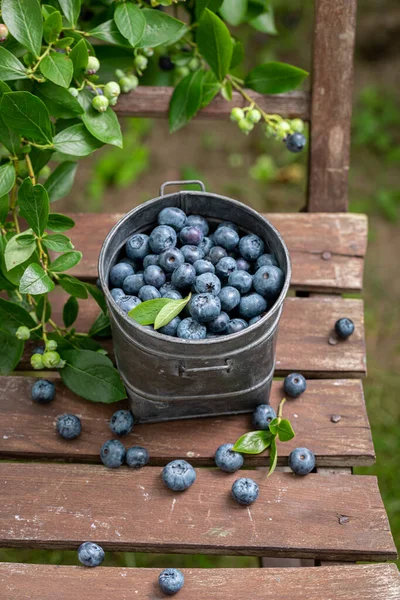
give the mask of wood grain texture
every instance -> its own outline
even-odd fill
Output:
[[[358,291],[362,288],[363,271],[367,240],[367,219],[364,215],[328,214],[308,214],[304,213],[284,214],[271,213],[265,215],[278,229],[288,246],[291,257],[293,270],[291,286],[296,289],[331,292]],[[71,214],[77,225],[71,232],[71,237],[77,249],[84,250],[83,260],[70,272],[81,278],[93,281],[97,276],[97,262],[101,246],[106,236],[115,223],[121,218],[122,214]]]
[[[108,423],[115,410],[126,407],[126,403],[107,405],[90,403],[78,397],[65,387],[60,380],[54,380],[57,387],[55,402],[45,405],[37,405],[31,401],[31,389],[34,379],[25,377],[1,377],[0,382],[0,457],[7,458],[63,459],[83,462],[99,462],[99,446],[112,436]],[[374,450],[360,380],[309,380],[307,390],[300,398],[286,403],[283,415],[291,420],[297,436],[290,442],[278,443],[279,464],[286,465],[288,454],[296,447],[310,447],[317,456],[317,466],[371,465],[374,461]],[[224,417],[206,418],[139,425],[134,427],[134,431],[122,440],[125,446],[140,445],[148,448],[152,465],[162,465],[175,458],[185,458],[197,465],[214,465],[214,453],[221,444],[236,441],[244,432],[253,430],[250,414]],[[57,416],[64,413],[78,414],[82,421],[83,430],[81,436],[72,443],[64,440],[55,434],[55,423]],[[270,402],[276,409],[283,394],[282,382],[273,382]],[[265,466],[268,461],[265,454],[245,457],[245,466]],[[342,420],[334,424],[331,420],[332,413],[340,415]]]
[[[347,210],[348,180],[350,145],[350,129],[352,108],[353,58],[356,22],[356,0],[316,0],[313,51],[311,124],[310,128],[308,210],[314,212],[338,212]]]
[[[391,560],[396,553],[388,522],[375,477],[361,476],[339,477],[327,477],[311,474],[302,478],[293,474],[279,473],[268,479],[263,471],[241,471],[240,476],[253,478],[260,487],[259,499],[250,507],[239,506],[231,497],[231,487],[239,474],[228,475],[216,469],[198,469],[196,483],[184,493],[174,493],[162,484],[160,467],[146,467],[134,471],[127,467],[114,470],[92,465],[25,463],[0,463],[0,547],[49,548],[75,549],[85,540],[97,542],[107,550],[194,553],[214,553],[341,560]]]
[[[174,88],[158,86],[140,86],[133,92],[121,95],[117,105],[114,110],[120,116],[129,116],[159,118],[168,118],[169,104]],[[259,94],[251,90],[246,90],[251,97],[268,113],[276,113],[289,118],[299,117],[306,121],[310,119],[310,92],[298,91],[283,94],[269,95]],[[206,107],[198,112],[196,118],[212,120],[228,118],[233,106],[245,107],[249,104],[239,93],[233,92],[232,102],[228,102],[219,95]]]
[[[181,595],[187,600],[229,600],[246,597],[275,600],[334,600],[398,600],[400,593],[400,583],[398,570],[394,564],[380,564],[338,567],[271,569],[184,569],[185,583]],[[161,569],[125,568],[110,568],[86,569],[81,567],[11,563],[2,563],[0,567],[0,586],[11,600],[68,600],[72,598],[90,600],[109,600],[111,595],[119,600],[161,600],[167,597],[159,591],[157,580]]]

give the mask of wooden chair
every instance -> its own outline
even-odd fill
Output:
[[[315,600],[323,598],[386,600],[400,597],[399,577],[395,564],[353,564],[358,561],[379,563],[396,559],[396,551],[375,477],[351,475],[353,466],[373,464],[375,457],[360,379],[366,375],[363,308],[361,299],[343,299],[340,293],[361,291],[368,225],[365,216],[346,214],[350,132],[352,63],[356,0],[316,0],[312,95],[301,92],[261,98],[265,109],[292,117],[298,116],[311,121],[308,213],[268,215],[287,241],[293,262],[293,288],[301,293],[286,300],[280,331],[276,376],[299,370],[308,377],[308,389],[302,397],[286,405],[285,412],[295,425],[296,439],[279,447],[280,464],[285,466],[289,452],[299,444],[312,448],[317,458],[317,473],[301,478],[282,471],[267,480],[262,470],[250,472],[262,487],[259,500],[247,509],[234,504],[227,491],[235,477],[205,467],[213,465],[213,452],[220,443],[236,440],[251,425],[248,415],[137,426],[127,442],[148,447],[152,465],[135,472],[124,468],[112,472],[98,465],[99,445],[110,436],[107,421],[117,406],[96,405],[80,400],[57,380],[57,401],[45,407],[33,404],[29,398],[33,378],[16,375],[0,379],[0,547],[21,548],[76,549],[83,540],[94,540],[107,550],[250,555],[283,559],[310,559],[318,568],[213,569],[186,569],[186,584],[179,597],[192,600],[229,600],[234,597]],[[0,598],[42,600],[132,598],[162,598],[156,584],[159,570],[111,568],[86,569],[81,567],[0,563]],[[103,238],[120,215],[77,215],[73,239],[86,258],[75,268],[75,274],[89,280],[96,279],[97,257]],[[141,88],[120,100],[117,112],[127,115],[166,116],[171,89]],[[160,485],[160,466],[177,457],[188,458],[198,469],[198,481],[188,493],[175,495]],[[81,415],[84,433],[73,443],[61,441],[53,431],[55,417],[65,411]],[[340,317],[349,316],[356,324],[354,335],[344,343],[329,343],[333,323]],[[199,117],[225,118],[230,110],[228,103],[217,98]],[[90,301],[83,301],[78,326],[87,328],[98,310]],[[265,466],[266,456],[246,457],[245,467]],[[271,403],[276,406],[282,395],[281,382],[274,382]],[[54,312],[61,314],[63,299],[61,292]],[[20,369],[29,370],[29,351]],[[111,341],[104,344],[112,355]]]

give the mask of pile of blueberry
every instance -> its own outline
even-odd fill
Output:
[[[181,299],[191,291],[193,295],[182,318],[176,317],[159,331],[163,334],[189,340],[196,340],[236,333],[257,322],[273,304],[281,292],[285,278],[275,256],[267,252],[263,240],[255,234],[242,234],[235,223],[222,221],[210,235],[210,223],[200,215],[187,215],[177,207],[166,207],[159,213],[157,226],[148,234],[136,233],[125,244],[125,256],[110,269],[109,282],[112,297],[121,309],[127,313],[143,301],[159,298]]]

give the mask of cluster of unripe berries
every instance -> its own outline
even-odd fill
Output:
[[[300,152],[304,147],[306,143],[306,139],[302,132],[304,131],[304,122],[300,119],[296,118],[291,120],[280,119],[276,121],[272,120],[268,122],[265,133],[268,137],[272,137],[280,139],[285,143],[288,150],[295,153]],[[247,135],[254,129],[255,124],[261,120],[262,116],[261,112],[256,108],[250,106],[245,108],[235,107],[232,109],[230,117],[232,121],[237,122],[239,129]]]
[[[175,73],[178,80],[183,78],[187,76],[192,72],[198,70],[201,64],[200,59],[195,56],[186,56],[183,53],[176,57],[165,55],[160,56],[159,61],[159,68],[163,71],[172,71]]]
[[[54,340],[47,340],[45,348],[39,347],[35,349],[30,361],[33,369],[37,370],[41,370],[45,368],[52,369],[59,369],[64,367],[66,363],[65,362],[57,351],[57,342]],[[29,329],[25,327],[21,327],[17,330],[16,335],[19,339],[24,340],[29,339],[30,333]],[[27,338],[27,332],[24,330],[28,330],[29,334]]]
[[[96,94],[91,103],[93,109],[99,112],[105,112],[109,106],[115,106],[121,93],[127,93],[134,90],[139,84],[139,79],[135,74],[131,73],[127,74],[122,69],[117,69],[114,74],[119,81],[111,81],[103,86],[94,86],[93,88]],[[141,76],[148,64],[148,57],[152,56],[154,51],[150,48],[143,49],[143,54],[137,54],[134,59],[134,67],[137,73]],[[86,75],[91,76],[95,75],[100,67],[100,63],[96,56],[89,56],[88,63],[85,72]],[[79,93],[78,89],[72,87],[68,90],[74,97],[78,97]]]

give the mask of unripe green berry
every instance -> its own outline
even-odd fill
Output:
[[[47,351],[42,355],[43,365],[47,368],[55,368],[58,364],[60,362],[61,358],[58,352],[54,351]]]
[[[46,344],[46,351],[54,351],[57,349],[58,345],[56,341],[54,340],[48,340]]]
[[[0,24],[0,42],[2,42],[6,41],[7,38],[9,33],[7,26],[4,24]]]
[[[116,78],[120,79],[121,78],[125,76],[125,75],[124,71],[120,69],[116,69],[115,74]]]
[[[30,360],[31,364],[31,365],[35,370],[39,370],[43,369],[44,365],[43,364],[43,357],[41,354],[35,353],[37,354],[33,354]]]
[[[298,118],[296,119],[294,119],[290,122],[292,130],[295,132],[302,133],[304,130],[304,124],[302,120]]]
[[[134,60],[134,64],[136,68],[140,71],[145,70],[148,64],[148,60],[145,56],[141,55],[137,55]]]
[[[290,123],[286,121],[282,120],[277,124],[276,128],[278,135],[283,136],[281,135],[286,136],[286,134],[290,131],[291,127]]]
[[[114,81],[110,81],[105,85],[104,90],[104,95],[109,99],[113,98],[117,98],[120,94],[121,93],[121,89],[118,83]]]
[[[176,69],[176,71],[177,75],[182,78],[185,77],[190,74],[190,69],[186,66],[181,66]]]
[[[90,56],[88,60],[87,66],[85,72],[90,75],[94,74],[98,71],[100,67],[100,63],[98,59],[94,56]]]
[[[153,48],[144,48],[143,50],[143,54],[147,57],[149,58],[153,56],[154,55],[154,51]]]
[[[245,118],[243,119],[241,119],[238,123],[239,128],[243,133],[247,134],[254,128],[254,124],[249,121]]]
[[[79,93],[77,89],[73,87],[70,87],[68,90],[71,95],[76,98],[78,97]]]
[[[109,102],[108,98],[103,95],[99,95],[94,97],[91,104],[94,109],[99,112],[105,112],[109,106]]]
[[[244,112],[241,108],[237,107],[234,107],[231,112],[230,117],[232,121],[238,122],[245,118],[245,116]]]
[[[114,97],[109,99],[109,106],[114,106],[116,105],[118,101],[118,97]]]
[[[29,339],[30,337],[30,331],[28,327],[24,326],[20,326],[17,330],[15,335],[19,340],[23,340],[24,341]]]
[[[61,358],[59,362],[56,366],[57,369],[64,368],[66,364],[66,361],[62,359]]]
[[[262,116],[259,110],[257,109],[253,109],[249,111],[248,112],[246,116],[247,120],[251,122],[252,123],[258,123],[261,119]]]
[[[119,81],[120,88],[123,93],[127,93],[133,90],[138,86],[139,82],[138,78],[134,75],[129,75],[131,76],[126,76],[121,78]]]
[[[46,165],[40,170],[39,174],[39,178],[46,179],[50,176],[51,172],[50,166]]]
[[[276,135],[276,131],[271,125],[267,125],[265,129],[265,135],[268,137],[275,137]]]
[[[194,57],[189,61],[188,66],[191,71],[194,71],[198,69],[200,65],[200,60],[196,57]]]

